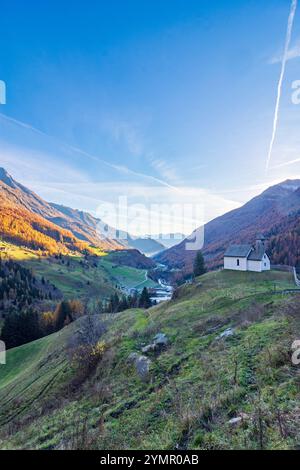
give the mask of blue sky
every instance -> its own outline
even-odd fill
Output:
[[[36,2],[11,1],[1,6],[0,79],[5,81],[7,88],[7,104],[0,106],[0,161],[15,177],[47,199],[96,213],[102,201],[116,202],[119,195],[128,197],[130,203],[156,204],[162,201],[169,203],[198,202],[204,206],[204,219],[208,220],[241,204],[274,182],[299,176],[300,143],[299,139],[300,107],[291,103],[291,88],[293,81],[300,80],[300,5],[296,14],[290,51],[292,59],[288,61],[284,79],[279,124],[270,169],[266,174],[265,166],[272,129],[277,85],[290,5],[288,0],[207,1],[203,0],[125,0],[70,2],[65,0]],[[140,231],[149,231],[143,223]],[[187,222],[186,232],[192,228]]]

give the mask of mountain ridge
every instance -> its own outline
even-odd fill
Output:
[[[69,208],[69,212],[60,210],[64,207],[47,202],[34,192],[13,179],[4,168],[0,168],[0,187],[2,195],[4,194],[7,200],[13,204],[19,206],[40,216],[63,229],[71,231],[79,240],[87,242],[100,248],[106,250],[117,249],[121,249],[123,246],[116,241],[105,238],[101,239],[97,233],[96,222],[94,228],[92,223],[87,224],[75,216],[76,210]],[[91,218],[93,217],[88,214]]]
[[[202,250],[209,268],[214,269],[222,266],[223,253],[228,245],[232,243],[238,243],[253,242],[257,232],[262,232],[270,238],[271,256],[276,252],[276,246],[272,242],[275,237],[283,238],[280,227],[284,225],[284,231],[288,230],[287,217],[294,217],[293,226],[298,219],[300,226],[300,218],[296,215],[300,209],[300,179],[287,180],[268,188],[259,195],[250,200],[241,207],[233,210],[205,224],[204,228],[205,242]],[[182,269],[186,273],[191,273],[196,252],[185,250],[186,239],[179,244],[155,256],[157,261],[166,265],[170,268]],[[289,263],[296,264],[300,262],[300,253],[295,249],[289,257]],[[300,236],[294,227],[293,234],[298,237],[300,247]],[[190,236],[190,240],[194,239],[196,231]],[[273,256],[273,262],[277,263],[277,256]],[[203,230],[202,226],[196,230]]]
[[[55,203],[49,203],[28,188],[14,180],[4,168],[0,168],[0,208],[2,213],[10,222],[10,228],[5,227],[11,231],[14,213],[21,232],[35,230],[39,226],[42,233],[47,236],[54,236],[56,250],[61,240],[67,239],[70,247],[81,250],[80,242],[97,247],[105,251],[128,249],[133,248],[149,255],[153,255],[155,260],[166,265],[170,268],[181,269],[184,275],[191,272],[196,251],[185,251],[185,239],[169,249],[163,249],[163,244],[156,240],[149,238],[139,238],[128,234],[120,240],[99,235],[99,224],[101,220],[86,212]],[[289,179],[272,186],[240,207],[224,214],[209,222],[204,226],[205,234],[205,240],[203,251],[208,268],[213,269],[219,268],[222,264],[222,256],[228,244],[235,243],[253,242],[257,232],[262,232],[270,239],[269,252],[272,260],[275,264],[284,262],[295,265],[300,263],[300,255],[298,247],[300,243],[300,179],[293,180]],[[35,231],[34,238],[36,243],[40,247],[40,237]],[[36,215],[32,219],[32,226],[27,225],[31,213]],[[287,248],[288,243],[292,244],[290,252]],[[189,239],[194,239],[195,231]],[[278,250],[280,244],[283,255]],[[51,244],[48,238],[45,245]],[[63,230],[58,236],[59,229]],[[2,231],[5,224],[2,223]]]
[[[7,201],[10,201],[13,205],[17,205],[42,217],[54,224],[73,233],[75,237],[82,241],[87,242],[101,249],[110,251],[130,248],[137,249],[146,254],[151,255],[163,250],[165,247],[157,241],[152,239],[136,237],[124,232],[122,239],[115,238],[111,238],[100,231],[103,222],[89,213],[84,211],[59,204],[46,201],[34,192],[16,181],[4,168],[0,168],[0,191],[5,194],[6,203],[2,198],[2,204],[8,205]],[[118,233],[118,230],[108,227],[107,233]]]

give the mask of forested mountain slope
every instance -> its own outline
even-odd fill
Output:
[[[299,231],[300,209],[300,180],[288,180],[282,183],[269,188],[260,195],[251,200],[242,207],[229,212],[211,221],[204,226],[204,242],[203,253],[209,268],[216,268],[222,265],[224,252],[229,245],[235,243],[254,243],[257,232],[261,232],[270,240],[270,252],[271,260],[274,264],[286,262],[291,265],[297,265],[300,261],[300,240]],[[172,268],[179,268],[188,273],[191,272],[196,252],[185,250],[187,239],[179,244],[155,256],[156,260]]]

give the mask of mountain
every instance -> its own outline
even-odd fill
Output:
[[[60,252],[73,251],[82,251],[88,248],[88,244],[80,241],[69,231],[63,229],[48,221],[42,217],[27,210],[13,205],[9,207],[3,199],[0,193],[0,234],[3,239],[18,245],[22,245],[35,250],[39,250],[53,254]]]
[[[146,235],[141,237],[137,237],[127,234],[127,239],[122,241],[125,247],[129,248],[133,248],[138,250],[142,253],[148,256],[153,256],[163,251],[167,248],[173,247],[175,245],[185,238],[182,234],[175,233],[177,234],[170,233],[172,234]]]
[[[105,250],[121,249],[123,245],[122,241],[107,237],[100,230],[103,224],[100,219],[94,217],[89,213],[57,204],[50,203],[50,206],[57,211],[56,217],[51,217],[51,221],[64,228],[71,230],[77,238],[87,241],[91,244]],[[107,227],[109,232],[112,233],[116,230]]]
[[[153,238],[147,237],[135,237],[133,236],[128,234],[127,240],[123,240],[121,241],[126,242],[126,244],[130,249],[130,247],[140,251],[142,253],[148,256],[151,256],[160,252],[164,250],[165,246],[159,241]]]
[[[5,169],[0,168],[0,193],[2,200],[2,204],[5,198],[7,205],[12,204],[32,212],[46,218],[55,217],[56,211],[46,202],[33,192],[24,186],[17,182],[7,173]]]
[[[103,244],[103,237],[99,235],[99,230],[102,225],[101,220],[86,212],[71,208],[61,205],[50,203],[53,208],[61,213],[63,213],[68,220],[60,218],[55,217],[52,221],[61,226],[66,228],[68,227],[79,239],[87,239],[96,245]],[[122,239],[110,239],[106,237],[106,243],[110,245],[112,249],[128,248],[135,249],[148,256],[153,255],[165,249],[165,246],[161,243],[148,237],[136,237],[126,232],[122,232]],[[112,228],[107,225],[107,231],[110,233],[118,233],[118,230]]]
[[[0,191],[2,199],[6,199],[6,205],[12,204],[31,212],[64,229],[71,232],[78,239],[89,243],[105,250],[117,249],[123,247],[117,241],[100,237],[97,232],[97,225],[100,221],[89,214],[76,210],[55,204],[48,203],[32,191],[16,181],[7,173],[5,169],[0,168]]]
[[[51,222],[41,215],[45,210],[42,200],[28,189],[17,183],[3,170],[0,171],[0,233],[2,238],[18,245],[22,245],[37,250],[46,251],[52,253],[71,251],[81,251],[88,248],[88,244],[77,239],[71,231],[62,228]],[[36,211],[30,210],[32,206]]]
[[[159,253],[167,248],[170,248],[181,242],[185,237],[182,233],[164,233],[164,234],[160,233],[161,234],[147,235],[140,238],[133,239],[129,242],[137,245],[135,247],[141,251],[146,250],[148,251],[148,255],[154,255]]]
[[[186,237],[181,233],[171,233],[167,234],[159,234],[155,239],[159,240],[160,243],[166,248],[170,248],[180,243]]]
[[[147,257],[138,250],[136,249],[124,249],[122,250],[114,251],[108,255],[107,259],[112,262],[119,266],[127,266],[138,269],[149,270],[155,268],[156,264],[152,259]]]
[[[256,232],[263,232],[265,236],[269,238],[269,252],[272,262],[295,265],[300,263],[300,180],[287,180],[279,184],[272,186],[240,208],[231,211],[211,221],[197,231],[204,229],[204,245],[202,249],[208,268],[213,269],[221,266],[224,252],[228,245],[232,243],[247,243],[255,241]],[[166,265],[170,268],[180,268],[186,273],[191,273],[196,252],[185,250],[187,238],[179,244],[155,256],[157,261]],[[189,239],[193,240],[195,236],[195,231]],[[281,254],[284,245],[284,255]]]

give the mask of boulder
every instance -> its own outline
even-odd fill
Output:
[[[145,354],[150,353],[148,352],[158,351],[162,348],[166,346],[168,343],[169,342],[167,337],[166,334],[162,333],[158,333],[154,338],[152,343],[147,345],[143,347],[141,351]]]
[[[143,379],[147,378],[147,377],[149,373],[151,362],[151,360],[145,356],[139,354],[134,352],[129,355],[127,361],[134,366],[139,376]]]
[[[127,359],[129,363],[135,363],[137,359],[139,356],[139,354],[135,352],[131,353],[128,357],[128,359]]]
[[[243,420],[247,420],[250,419],[250,416],[247,414],[243,412],[242,411],[239,415]]]
[[[229,424],[233,426],[237,426],[239,425],[245,421],[249,420],[250,416],[245,413],[241,412],[238,416],[233,418],[228,421],[228,425]]]
[[[156,345],[154,344],[150,344],[142,348],[142,352],[145,353],[146,353],[150,352],[155,351],[156,347]]]
[[[147,378],[147,377],[149,373],[151,362],[151,360],[145,356],[139,356],[136,361],[135,364],[136,370],[139,376],[143,379]]]
[[[239,425],[242,421],[242,417],[238,416],[240,417],[237,417],[233,418],[228,421],[229,424],[235,426],[235,425]]]
[[[166,334],[162,333],[158,333],[154,338],[153,343],[154,344],[158,346],[166,346],[168,343],[169,342],[167,337]]]
[[[232,328],[228,328],[220,334],[218,338],[220,339],[229,337],[234,335],[234,330]]]

